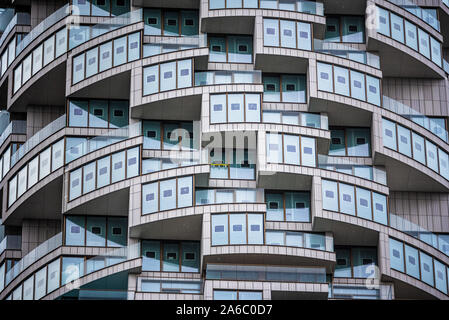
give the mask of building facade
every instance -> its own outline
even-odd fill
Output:
[[[411,299],[449,299],[449,197],[448,74],[449,2],[445,0],[158,0],[0,0],[0,209],[0,300],[109,299],[140,300]]]

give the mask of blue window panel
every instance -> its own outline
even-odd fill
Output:
[[[270,230],[270,231],[267,230],[265,234],[266,239],[265,242],[266,245],[279,245],[283,246],[285,245],[284,240],[284,232],[282,231],[274,231]]]
[[[106,244],[106,217],[94,217],[88,216],[86,224],[86,246],[104,247]]]
[[[288,164],[299,165],[300,163],[300,150],[299,141],[300,137],[299,136],[289,135],[284,135],[284,145],[283,143],[284,151],[284,163]]]
[[[84,25],[78,25],[76,26],[72,25],[69,30],[69,50],[70,50],[76,47],[85,42],[89,39],[90,35],[90,26]]]
[[[426,32],[419,28],[418,29],[419,48],[419,52],[424,56],[429,59],[431,59],[430,52],[430,40],[429,36]]]
[[[282,85],[282,102],[306,103],[306,83],[305,76],[291,75],[281,75]]]
[[[364,29],[365,21],[364,17],[350,16],[342,16],[342,42],[355,43],[365,43],[365,36]]]
[[[243,7],[246,8],[258,8],[258,0],[243,0]]]
[[[448,154],[440,149],[438,149],[439,161],[439,170],[440,175],[444,177],[445,179],[449,180],[449,158]]]
[[[164,254],[163,264],[163,268],[162,271],[169,272],[179,272],[179,265],[180,261],[179,256],[179,245],[178,243],[174,243],[164,242],[163,254]]]
[[[265,199],[267,206],[266,220],[269,221],[283,221],[284,219],[284,210],[283,205],[284,207],[283,197],[281,193],[266,193],[265,195]]]
[[[212,229],[212,246],[217,245],[227,245],[228,243],[228,215],[226,214],[220,214],[216,215],[212,215],[211,223]]]
[[[42,44],[36,48],[33,52],[33,56],[32,63],[33,63],[32,70],[33,68],[32,73],[34,75],[39,71],[42,69],[42,59],[43,53],[42,55],[43,48],[43,44]],[[2,69],[2,72],[5,72],[7,67],[9,64],[8,65],[4,65]],[[7,60],[6,59],[5,55],[3,58],[3,61]]]
[[[296,30],[295,23],[294,21],[286,20],[280,20],[281,45],[281,47],[292,48],[296,48]]]
[[[341,212],[346,214],[355,215],[355,205],[354,186],[341,183],[339,185],[340,213]]]
[[[353,98],[364,101],[366,100],[365,87],[365,74],[361,73],[352,70],[350,71],[351,83],[351,94],[352,98]]]
[[[144,8],[144,23],[145,21],[144,34],[147,35],[161,35],[161,11],[160,9],[156,9]]]
[[[318,88],[318,90],[330,92],[333,92],[333,78],[332,65],[322,63],[318,62],[317,65]]]
[[[275,19],[265,19],[263,20],[264,26],[264,46],[273,46],[277,47],[280,45],[279,38],[279,20]]]
[[[301,125],[306,127],[317,128],[321,128],[321,116],[320,114],[306,113],[302,113],[301,116]]]
[[[73,67],[73,74],[72,72],[73,77],[72,81],[74,85],[75,84],[85,79],[85,55],[84,53],[74,58],[73,59],[73,64],[72,69]]]
[[[387,225],[388,224],[387,209],[387,196],[383,195],[374,192],[372,193],[373,199],[373,215],[374,221],[382,224]]]
[[[441,47],[441,43],[432,37],[430,37],[431,54],[432,60],[434,63],[441,67],[442,63]]]
[[[209,10],[216,9],[224,9],[225,7],[225,1],[227,0],[210,0],[209,3]]]
[[[305,50],[312,50],[311,28],[311,26],[309,23],[297,22],[297,41],[298,49]]]
[[[315,139],[313,138],[305,137],[301,137],[301,158],[302,162],[301,165],[304,166],[316,167],[316,150]]]
[[[263,225],[264,215],[262,214],[248,214],[248,219],[247,217],[248,225],[248,244],[263,244],[264,242],[264,223]]]
[[[90,11],[90,1],[86,0],[73,0],[72,3],[72,4],[74,8],[74,14],[76,13],[79,15],[88,16],[91,14]]]
[[[159,191],[158,183],[149,183],[151,184],[146,184],[142,186],[142,215],[146,214],[153,213],[158,211],[158,207]]]
[[[310,216],[310,193],[306,192],[285,192],[285,216],[286,221],[305,222],[310,222],[311,217]]]
[[[68,163],[86,154],[87,150],[87,139],[85,138],[81,138],[69,137],[67,138],[66,139],[66,163]],[[41,167],[43,164],[42,153],[41,156]],[[48,165],[49,167],[49,162]]]
[[[260,0],[260,8],[275,9],[277,9],[278,1],[279,0]]]
[[[281,163],[283,162],[282,155],[282,135],[278,134],[274,134],[268,133],[266,136],[267,159],[267,163]]]
[[[433,261],[432,257],[420,251],[420,262],[421,280],[431,286],[434,286],[434,272]]]
[[[372,220],[372,212],[371,197],[371,193],[369,190],[357,187],[356,190],[357,200],[356,198],[357,204],[357,216],[365,219]]]
[[[421,279],[420,278],[419,253],[418,250],[412,247],[405,244],[405,259],[406,273],[411,276],[417,279]]]
[[[418,51],[418,38],[417,29],[415,25],[405,20],[405,44],[409,47],[416,51]]]
[[[160,241],[154,241],[142,240],[142,271],[160,271],[161,247]]]
[[[445,254],[449,256],[449,235],[440,234],[439,236],[438,234],[438,249]]]
[[[127,174],[127,178],[131,178],[139,175],[140,155],[140,149],[141,148],[137,147],[136,148],[128,149],[127,151],[127,155],[126,164],[127,168],[126,172]]]
[[[83,171],[83,194],[85,194],[95,190],[96,174],[96,164],[97,163],[93,162],[89,164],[84,166]]]
[[[338,189],[337,182],[325,180],[322,180],[322,193],[323,209],[337,212],[339,211],[338,198]]]
[[[112,41],[111,41],[104,44],[100,45],[99,54],[99,72],[102,72],[111,68],[112,68],[112,55],[113,57],[112,48]]]
[[[112,160],[111,179],[112,179],[111,183],[114,183],[125,179],[125,174],[126,162],[125,151],[121,151],[123,152],[116,153],[112,155]]]
[[[395,40],[404,43],[404,19],[392,13],[390,13],[391,21],[391,37]]]
[[[244,244],[247,242],[246,235],[246,214],[231,214],[229,218],[230,222],[230,244]]]
[[[199,16],[198,11],[192,10],[181,10],[181,35],[184,36],[189,36],[198,35],[199,31]]]
[[[65,285],[73,281],[78,279],[84,275],[84,257],[63,257],[62,260],[61,284],[61,285]]]
[[[226,45],[226,41],[225,37],[209,37],[209,47],[210,51],[209,56],[209,61],[212,62],[226,62],[227,60]]]
[[[110,16],[110,0],[92,0],[92,16]]]
[[[435,287],[442,292],[446,294],[447,294],[447,278],[446,269],[445,265],[440,262],[436,260],[434,260],[435,268]]]
[[[225,94],[222,94],[218,95],[210,95],[210,122],[213,123],[226,123],[227,121],[227,98]]]
[[[411,157],[411,137],[410,130],[403,127],[399,125],[397,125],[398,141],[398,151],[403,154],[409,157]]]
[[[228,94],[228,100],[227,104],[228,114],[228,122],[244,122],[244,98],[243,94]]]
[[[191,176],[188,177],[178,178],[178,208],[187,207],[189,207],[193,205],[193,180]]]
[[[383,135],[383,144],[384,146],[393,150],[397,150],[396,131],[396,125],[395,123],[385,119],[382,119]]]
[[[97,161],[97,188],[100,188],[110,184],[110,164],[111,158],[112,157],[108,156]]]
[[[403,243],[398,241],[391,238],[389,239],[390,255],[390,266],[391,268],[401,272],[404,272],[404,250]]]
[[[436,172],[438,172],[438,167],[437,150],[438,148],[432,143],[427,140],[426,141],[426,152],[427,158],[426,156],[427,161],[427,165],[428,167]]]
[[[336,254],[336,258],[337,264],[336,264],[334,273],[334,277],[339,278],[351,278],[352,276],[351,259],[351,253],[350,249],[347,249],[339,248],[335,250]]]
[[[245,94],[245,110],[246,122],[260,122],[261,120],[260,106],[261,96],[258,94]]]
[[[90,77],[98,73],[98,48],[94,48],[86,52],[86,78]]]
[[[54,35],[44,41],[44,66],[45,66],[55,59],[55,55],[55,46],[54,48],[55,42],[55,37]]]
[[[252,57],[253,51],[252,49],[253,41],[252,37],[244,36],[228,36],[228,62],[245,63],[252,63]]]
[[[331,132],[331,142],[330,146],[329,155],[334,156],[345,156],[346,154],[345,141],[345,130],[341,129],[332,129]]]
[[[303,233],[295,232],[286,232],[285,241],[285,245],[288,246],[299,247],[303,247],[304,245],[304,235]]]
[[[144,68],[144,74],[143,72],[144,82],[143,80],[144,86],[144,95],[154,94],[155,93],[159,92],[159,67],[160,66],[157,65],[153,66]]]
[[[281,101],[280,90],[280,77],[274,76],[263,76],[264,91],[263,100],[263,101],[268,102],[279,102]]]
[[[177,78],[178,84],[178,88],[182,88],[191,87],[192,85],[192,61],[193,60],[189,59],[188,60],[184,60],[178,61],[178,67],[177,65],[178,71],[178,80]]]
[[[389,37],[390,37],[390,22],[389,13],[388,11],[376,6],[377,12],[377,32]]]
[[[39,158],[39,180],[41,180],[45,177],[50,174],[51,168],[50,169],[51,153],[51,147],[48,147],[47,149],[40,153]],[[69,143],[69,138],[67,138],[67,146]]]
[[[296,11],[295,10],[295,6],[296,0],[279,0],[279,4],[278,5],[280,10]]]
[[[341,67],[335,66],[334,69],[334,77],[335,89],[335,93],[340,95],[349,96],[349,86],[350,88],[349,81],[349,70]]]
[[[176,179],[171,179],[169,180],[161,181],[160,184],[160,210],[162,211],[166,210],[175,209],[176,207]]]
[[[373,180],[373,168],[370,166],[354,166],[354,175],[368,180]]]
[[[213,299],[216,300],[238,300],[237,296],[237,291],[219,290],[214,290],[214,295]]]
[[[366,74],[367,90],[367,102],[375,105],[380,106],[381,102],[380,93],[380,80],[377,78],[367,75]]]
[[[240,291],[239,294],[239,300],[261,300],[263,299],[262,292],[250,291]]]
[[[139,59],[140,57],[140,32],[136,33],[135,33],[128,36],[128,62],[134,61]]]
[[[176,89],[176,62],[171,62],[169,63],[165,63],[160,65],[160,91],[166,91]]]
[[[198,242],[183,242],[181,243],[182,255],[182,261],[181,272],[199,272],[200,256],[200,243]]]
[[[325,41],[328,42],[340,42],[340,25],[339,18],[333,17],[326,17],[326,22]]]
[[[70,246],[85,246],[85,216],[67,216],[65,222],[65,245]]]
[[[88,101],[84,100],[70,100],[69,107],[69,126],[76,127],[87,127],[88,123]]]
[[[126,52],[127,46],[127,36],[116,39],[113,40],[114,44],[114,48],[113,63],[114,66],[118,66],[123,64],[127,62],[127,50]]]
[[[60,259],[57,259],[52,262],[48,265],[48,269],[47,288],[47,293],[50,293],[59,288],[60,284]]]
[[[179,36],[179,26],[178,15],[179,17],[178,11],[164,11],[164,31],[163,35],[166,36]]]
[[[440,138],[445,141],[447,141],[447,133],[445,125],[445,120],[444,118],[440,118],[432,117],[433,118],[429,118],[429,123],[430,131]],[[425,127],[429,129],[427,126]]]

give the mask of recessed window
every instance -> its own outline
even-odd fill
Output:
[[[177,253],[175,252],[167,252],[167,260],[177,260]]]
[[[233,225],[233,231],[236,232],[241,232],[242,230],[242,225]]]
[[[248,50],[248,49],[247,45],[239,45],[238,48],[239,51],[242,52],[247,52]]]
[[[248,106],[248,110],[253,110],[253,111],[257,110],[257,104],[253,103],[249,103]]]
[[[214,111],[218,112],[221,111],[222,111],[223,107],[221,104],[215,104],[214,107]]]
[[[124,52],[124,48],[125,47],[121,46],[117,48],[116,51],[117,54],[122,54]]]
[[[185,252],[185,259],[183,260],[193,260],[197,259],[195,257],[195,253],[191,252],[187,252],[186,254]]]
[[[324,72],[321,72],[320,75],[321,79],[326,80],[330,79],[329,78],[329,74]]]
[[[133,49],[137,49],[138,47],[138,42],[133,42],[130,44],[130,48]]]
[[[266,91],[275,91],[275,85],[273,84],[267,84],[266,87]]]
[[[103,109],[94,109],[94,112],[93,112],[95,116],[102,117],[103,115]]]
[[[156,138],[156,131],[147,131],[147,137],[152,138]]]
[[[114,110],[114,117],[123,117],[124,115],[124,114],[123,110]]]
[[[260,231],[260,225],[251,225],[250,231],[251,230],[252,232],[256,232]]]
[[[373,263],[373,260],[368,258],[363,258],[362,260],[362,264],[364,265],[368,265]]]
[[[169,190],[164,190],[163,195],[165,197],[171,197],[172,195],[172,191],[171,189]]]
[[[182,69],[181,72],[181,76],[188,76],[190,72],[189,69]]]
[[[112,232],[113,235],[121,235],[122,233],[122,229],[119,227],[113,227]]]
[[[304,209],[305,207],[305,203],[303,202],[296,202],[295,204],[295,208],[298,209]]]
[[[334,25],[328,25],[327,27],[327,31],[330,32],[336,32],[336,26]]]
[[[383,211],[383,205],[378,203],[376,203],[375,206],[376,210],[381,211]]]
[[[279,208],[279,203],[277,202],[269,202],[269,209],[270,209],[274,210]]]
[[[359,88],[363,87],[362,86],[361,82],[356,80],[354,80],[354,87]]]
[[[266,34],[273,35],[275,35],[275,28],[267,28],[266,30]]]
[[[291,37],[292,35],[292,31],[288,29],[284,29],[283,34],[284,32],[284,36],[286,36]]]
[[[181,190],[181,195],[188,194],[189,194],[189,187],[182,187]]]
[[[177,21],[174,19],[168,19],[167,21],[167,25],[171,26],[175,26],[177,25]]]
[[[221,52],[221,46],[217,45],[213,45],[212,47],[212,51],[217,52]]]
[[[147,194],[146,197],[146,201],[153,201],[154,199],[154,193],[150,193],[152,194]]]
[[[344,266],[348,265],[347,264],[346,259],[340,258],[338,258],[337,261],[337,265]]]
[[[350,33],[351,32],[357,32],[358,30],[357,26],[355,25],[349,25],[348,29]]]
[[[128,162],[128,166],[134,165],[138,162],[137,161],[136,157],[133,157],[129,159]]]
[[[164,79],[168,79],[172,78],[173,75],[171,71],[167,71],[169,72],[165,72],[164,75]]]
[[[341,139],[339,138],[333,138],[331,139],[332,143],[333,144],[342,144]]]
[[[303,150],[304,150],[304,154],[313,154],[313,152],[312,148],[308,147],[304,147]]]
[[[422,149],[420,144],[416,143],[415,144],[415,148],[417,151],[421,151]]]
[[[99,174],[102,175],[106,174],[108,170],[107,171],[107,167],[104,167],[99,170]]]
[[[287,84],[286,89],[288,91],[295,91],[296,89],[295,90],[295,85],[293,84]]]
[[[300,34],[300,38],[307,39],[309,38],[309,33],[307,32],[301,31]]]
[[[409,143],[408,142],[408,141],[407,137],[401,135],[400,138],[401,142],[405,144]]]
[[[368,207],[368,200],[362,198],[361,197],[359,202],[361,206]]]
[[[231,104],[231,110],[240,110],[240,104],[236,104],[235,103]]]
[[[386,24],[387,21],[385,17],[381,16],[379,18],[380,23],[385,24]]]
[[[147,251],[145,255],[147,258],[155,258],[156,256],[156,252],[152,251]]]
[[[185,19],[184,22],[185,26],[193,26],[194,24],[194,20],[192,19]]]
[[[114,164],[114,169],[117,170],[121,169],[122,167],[122,162],[121,161]]]
[[[93,234],[101,234],[101,227],[92,227],[91,231],[92,231]]]
[[[148,18],[148,24],[151,25],[156,25],[158,22],[157,18]]]
[[[215,227],[215,232],[224,232],[224,225],[218,225],[216,226]]]
[[[344,84],[346,83],[346,79],[344,77],[340,76],[338,76],[337,79],[338,82]]]
[[[365,138],[357,138],[356,140],[356,144],[359,145],[363,145],[367,142],[365,142]]]

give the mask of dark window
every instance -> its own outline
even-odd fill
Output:
[[[212,47],[212,51],[216,52],[220,52],[221,50],[221,46],[217,45],[213,45]]]
[[[152,138],[156,138],[156,131],[147,131],[147,137]]]
[[[167,259],[170,260],[176,260],[177,258],[177,253],[175,252],[167,252]]]
[[[328,25],[327,27],[327,31],[330,32],[336,32],[336,26],[334,25]]]
[[[103,110],[101,109],[94,109],[93,115],[94,114],[96,116],[102,117],[103,115]]]
[[[279,207],[279,203],[277,202],[269,202],[269,209],[278,209]]]
[[[373,260],[368,258],[364,258],[363,260],[362,258],[362,264],[364,265],[368,265],[373,263]]]
[[[341,139],[339,138],[332,138],[331,141],[332,139],[332,144],[342,144]]]
[[[174,19],[168,19],[167,21],[167,25],[171,26],[175,26],[177,25],[177,21]]]
[[[275,91],[275,85],[273,84],[267,84],[266,86],[266,90],[269,91]]]
[[[152,25],[156,25],[157,23],[157,18],[148,18],[148,24]]]
[[[304,209],[305,207],[305,203],[303,202],[296,202],[295,204],[295,208],[298,209]]]
[[[125,6],[125,1],[123,0],[117,0],[117,6]]]
[[[357,26],[355,25],[349,25],[348,29],[350,33],[351,32],[357,32],[358,30]]]
[[[185,25],[188,26],[193,26],[194,24],[194,23],[193,19],[185,19]]]
[[[366,143],[365,140],[365,138],[357,138],[356,140],[356,144],[358,145],[362,145]]]
[[[346,259],[340,258],[338,258],[337,261],[337,265],[341,265],[343,266],[347,265]]]
[[[248,49],[247,45],[239,45],[238,49],[239,49],[240,52],[247,52],[248,50]]]
[[[122,117],[124,116],[124,112],[121,110],[114,110],[114,117]]]
[[[288,91],[295,91],[295,85],[293,84],[287,84],[286,89]]]
[[[92,227],[92,233],[95,234],[101,234],[101,227]]]
[[[145,256],[148,258],[155,258],[156,256],[156,252],[152,251],[150,252],[146,252]]]
[[[122,231],[123,230],[119,227],[113,227],[112,232],[113,235],[121,235]]]
[[[185,253],[185,260],[195,260],[195,253],[193,253],[187,252],[189,253]]]

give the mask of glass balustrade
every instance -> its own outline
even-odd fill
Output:
[[[9,124],[5,129],[1,135],[0,138],[0,146],[4,143],[7,138],[12,134],[26,134],[26,121],[22,120],[14,120],[9,123]]]
[[[447,143],[449,138],[448,132],[445,124],[444,117],[430,117],[426,116],[406,105],[394,99],[387,96],[383,95],[383,102],[382,107],[403,117],[414,122],[415,123],[428,130],[441,139]]]
[[[263,0],[259,1],[255,0],[236,0],[232,1],[228,0],[209,0],[209,10],[224,9],[249,8],[271,9],[291,11],[304,13],[322,16],[324,15],[324,6],[321,2],[298,0],[299,1],[283,0]]]
[[[194,73],[195,82],[195,86],[217,85],[228,84],[262,84],[262,75],[261,71],[200,71]]]
[[[0,255],[6,250],[21,250],[21,241],[22,239],[20,235],[6,235],[4,239],[0,242]]]
[[[431,8],[422,8],[412,1],[408,0],[387,0],[402,8],[411,13],[438,31],[440,31],[440,23],[437,16],[437,9]],[[443,3],[448,1],[447,0],[443,0]]]
[[[178,51],[199,48],[203,48],[207,47],[207,34],[202,34],[198,35],[179,37],[150,36],[150,43],[143,44],[143,57],[146,58],[152,56]]]

